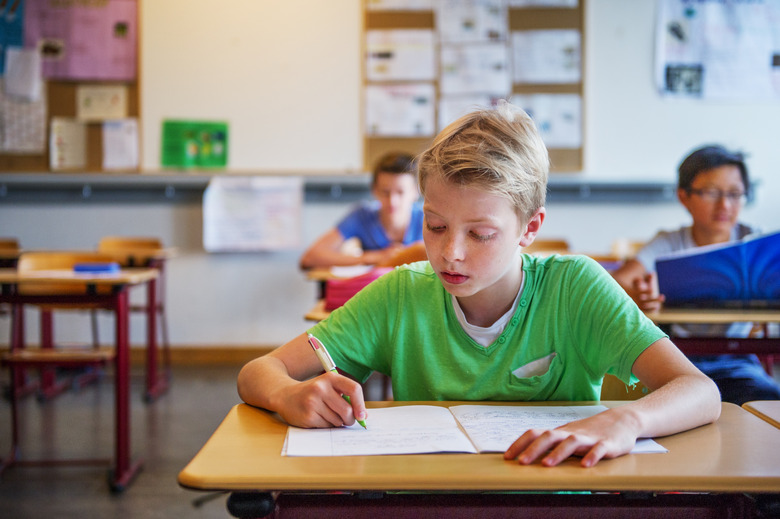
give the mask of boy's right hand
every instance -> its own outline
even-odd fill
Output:
[[[633,292],[631,296],[642,311],[659,311],[665,299],[664,295],[659,293],[657,284],[654,273],[648,273],[643,276],[634,279],[632,288]]]
[[[361,256],[363,264],[372,265],[377,265],[386,263],[397,254],[404,249],[404,246],[399,244],[394,244],[384,249],[365,251]]]
[[[289,425],[308,428],[322,428],[348,426],[354,424],[357,418],[363,420],[367,417],[362,387],[358,382],[339,374],[329,372],[322,375],[286,387],[282,396],[279,413]],[[350,396],[351,404],[346,401],[342,395]]]

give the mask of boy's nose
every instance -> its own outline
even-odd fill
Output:
[[[448,236],[445,240],[444,246],[442,251],[442,255],[446,261],[451,261],[462,260],[464,255],[464,248],[461,240],[454,236]]]

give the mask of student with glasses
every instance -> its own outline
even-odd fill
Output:
[[[658,309],[664,301],[664,295],[659,293],[654,271],[656,258],[671,252],[737,240],[758,230],[739,222],[739,215],[750,189],[748,173],[742,153],[730,151],[719,145],[709,145],[693,151],[680,165],[678,171],[678,199],[692,217],[692,223],[673,231],[660,231],[636,255],[613,273],[614,277],[642,309],[649,311]],[[688,356],[697,367],[716,382],[721,392],[722,400],[739,404],[753,400],[780,400],[780,386],[766,373],[755,355]],[[753,323],[735,323],[727,325],[674,325],[671,331],[675,336],[708,336],[747,337],[752,333]]]

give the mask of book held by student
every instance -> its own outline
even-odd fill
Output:
[[[656,267],[660,293],[664,294],[666,306],[710,306],[759,307],[780,306],[780,231],[764,234],[752,234],[738,241],[680,251],[657,258]]]

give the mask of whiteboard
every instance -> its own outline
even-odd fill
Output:
[[[340,173],[362,171],[362,143],[360,117],[361,0],[227,0],[221,3],[210,0],[141,0],[140,5],[140,94],[143,150],[142,169],[151,173],[159,170],[161,125],[164,119],[218,120],[229,123],[228,171],[235,172],[308,173]]]

